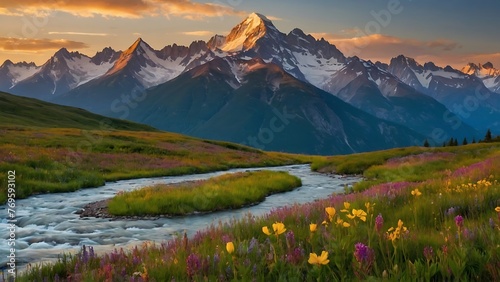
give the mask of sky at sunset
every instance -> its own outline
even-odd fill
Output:
[[[170,44],[188,45],[195,40],[207,40],[214,34],[226,34],[251,12],[258,12],[270,18],[279,30],[286,33],[297,27],[317,38],[324,37],[348,56],[356,55],[362,58],[377,61],[389,62],[390,58],[403,54],[414,58],[421,63],[432,60],[441,66],[450,65],[459,69],[468,62],[483,63],[490,61],[500,69],[500,42],[498,16],[500,9],[500,0],[471,1],[459,0],[432,1],[428,0],[314,0],[305,1],[285,0],[266,1],[260,0],[227,0],[205,1],[183,0],[88,0],[84,1],[62,0],[1,0],[0,5],[0,63],[7,59],[14,61],[33,61],[38,65],[42,64],[59,49],[63,47],[91,56],[108,46],[116,50],[125,50],[140,36],[156,50]]]

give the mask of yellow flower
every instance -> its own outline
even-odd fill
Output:
[[[276,222],[272,224],[273,231],[276,236],[277,236],[285,232],[286,230],[285,226],[283,223],[279,222]],[[263,226],[262,229],[263,233],[264,233],[269,236],[270,235],[272,234],[267,226]]]
[[[338,218],[336,222],[337,226],[338,225],[346,228],[351,226],[350,225],[349,223],[342,220],[343,219]]]
[[[395,240],[400,238],[402,232],[406,232],[407,230],[407,229],[404,225],[403,221],[399,219],[398,221],[398,225],[396,228],[392,227],[388,229],[387,234],[387,238],[392,241],[396,241]]]
[[[355,210],[357,209],[353,209],[352,211],[353,215],[354,215],[359,218],[363,221],[367,221],[366,220],[367,213],[361,209]]]
[[[284,224],[280,222],[277,222],[272,225],[274,231],[276,235],[279,235],[285,232],[286,230],[285,226]]]
[[[342,211],[340,212],[349,213],[348,209],[350,208],[350,203],[348,202],[344,202],[343,205],[344,205],[344,209],[340,210]]]
[[[263,234],[264,233],[269,236],[270,234],[271,236],[271,234],[267,226],[266,226],[262,227]]]
[[[411,193],[412,195],[417,197],[422,195],[422,193],[417,189],[415,189],[411,191]]]
[[[323,225],[327,226],[328,224],[329,223],[325,220],[322,222],[322,226]]]
[[[315,232],[317,229],[317,224],[311,223],[310,226],[310,230],[311,232]]]
[[[352,214],[348,214],[347,217],[351,219],[353,219],[357,217],[361,219],[362,221],[366,221],[366,219],[367,213],[361,209],[353,209],[352,212]]]
[[[329,263],[328,256],[328,252],[324,251],[322,251],[322,253],[319,257],[318,255],[314,253],[310,253],[310,256],[308,260],[308,263],[314,265],[325,265]]]
[[[495,211],[500,213],[500,206],[499,206],[495,208]]]
[[[331,222],[336,213],[336,211],[334,207],[328,207],[326,208],[325,209],[325,210],[329,217],[329,221]]]
[[[375,203],[366,202],[365,205],[367,213],[372,213],[370,212],[374,210]]]
[[[234,249],[234,245],[233,242],[230,242],[226,243],[226,249],[229,254],[232,254],[233,253],[235,248]]]

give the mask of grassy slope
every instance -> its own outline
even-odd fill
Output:
[[[50,128],[69,128],[92,129],[103,129],[112,128],[116,130],[131,130],[158,131],[150,126],[135,123],[123,120],[109,118],[94,114],[82,109],[58,105],[49,103],[35,99],[17,96],[2,92],[0,92],[0,123],[1,125],[22,126]]]
[[[161,132],[150,127],[125,121],[110,119],[75,108],[65,107],[0,92],[0,132],[2,137],[0,141],[0,203],[6,201],[7,171],[16,170],[16,197],[22,198],[33,194],[72,191],[82,188],[103,185],[105,180],[112,180],[205,172],[240,167],[281,165],[312,161],[311,157],[265,152],[232,143],[204,140],[171,133]]]

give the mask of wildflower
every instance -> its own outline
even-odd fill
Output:
[[[226,243],[226,249],[229,254],[232,254],[234,252],[235,248],[233,242],[230,242]]]
[[[349,223],[342,220],[343,219],[338,218],[336,222],[337,225],[347,228],[351,226],[350,225]]]
[[[269,236],[270,234],[271,236],[271,233],[268,228],[269,227],[266,226],[262,227],[263,234],[264,233]]]
[[[411,191],[411,194],[414,196],[418,197],[422,195],[422,193],[417,189],[415,189]]]
[[[380,214],[376,217],[375,222],[375,228],[378,234],[379,233],[380,233],[383,227],[384,220],[381,214]]]
[[[344,209],[340,210],[342,211],[340,212],[349,213],[348,209],[350,208],[350,203],[348,202],[344,202],[343,205],[344,205]]]
[[[500,206],[497,206],[495,209],[496,212],[500,213]]]
[[[336,211],[334,207],[329,207],[325,208],[325,210],[328,215],[330,223],[331,222],[332,222],[334,215],[335,217]]]
[[[351,219],[353,219],[357,217],[361,219],[359,220],[366,221],[366,219],[367,213],[361,209],[352,209],[352,214],[348,214],[347,217]]]
[[[374,257],[374,254],[372,249],[362,243],[356,243],[355,246],[354,256],[359,263],[367,262],[369,264],[373,261]]]
[[[310,231],[313,232],[315,232],[317,229],[317,224],[311,223],[309,227],[310,227]]]
[[[431,261],[432,260],[434,256],[434,252],[432,247],[430,246],[426,246],[423,251],[424,257],[425,257],[427,261]]]
[[[453,216],[455,214],[456,210],[456,209],[455,207],[451,207],[446,211],[446,215],[451,216]]]
[[[319,257],[318,255],[314,253],[310,253],[310,256],[308,260],[308,263],[314,265],[325,265],[329,263],[328,256],[328,252],[326,251],[322,251],[321,255]]]
[[[462,216],[461,215],[457,215],[455,218],[455,223],[456,225],[460,230],[463,226],[463,222],[464,220]]]
[[[284,224],[280,222],[277,222],[272,224],[272,227],[275,235],[277,236],[285,232],[286,230],[285,226]],[[272,234],[269,230],[267,226],[265,226],[261,228],[263,232],[264,233],[269,236],[270,235]]]
[[[285,236],[286,238],[286,242],[288,247],[291,248],[295,246],[295,239],[294,232],[292,231],[288,231],[290,232],[287,232]]]
[[[371,213],[374,209],[375,203],[366,202],[365,205],[367,213]]]
[[[195,254],[191,254],[187,257],[186,262],[186,270],[189,277],[191,277],[197,274],[200,270],[201,266],[201,262],[199,256]]]
[[[404,225],[403,221],[399,219],[398,221],[398,225],[396,228],[392,227],[389,229],[388,229],[387,233],[388,239],[394,242],[395,240],[400,238],[402,232],[406,232],[407,230],[407,229]]]

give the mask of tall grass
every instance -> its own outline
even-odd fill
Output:
[[[179,185],[168,185],[162,184],[120,194],[111,199],[108,205],[108,209],[111,214],[118,216],[167,215],[184,215],[199,212],[210,212],[238,208],[248,205],[255,204],[264,200],[266,196],[277,193],[289,191],[301,185],[300,179],[285,172],[267,171],[256,171],[222,175],[208,180],[200,181]]]
[[[417,173],[421,169],[430,175],[427,179],[423,175],[411,180],[412,173],[399,173],[397,182],[391,181],[370,186],[361,192],[333,195],[326,199],[302,205],[297,204],[277,209],[262,217],[252,216],[211,227],[190,238],[180,236],[172,241],[150,244],[127,251],[121,249],[103,256],[89,255],[89,248],[83,248],[80,254],[70,259],[62,260],[54,266],[33,267],[17,281],[67,280],[80,281],[347,281],[500,281],[500,156],[498,145],[481,145],[460,147],[443,155],[443,151],[435,151],[423,156],[419,152],[397,158],[390,151],[388,161],[378,164],[377,170],[383,173],[383,167],[391,171],[396,166],[403,164]],[[447,161],[444,165],[440,162],[444,157]]]

